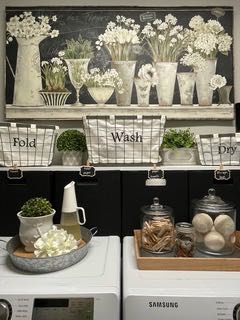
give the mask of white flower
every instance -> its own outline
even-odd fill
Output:
[[[77,241],[72,234],[68,234],[64,229],[59,229],[58,230],[56,226],[53,226],[49,231],[44,234],[34,243],[34,247],[35,249],[34,254],[35,256],[40,258],[51,257],[65,254],[70,252],[73,250],[77,249],[78,245]]]
[[[229,51],[230,51],[231,46],[232,42],[232,37],[230,36],[226,33],[227,34],[220,35],[218,39],[218,47],[219,51],[225,54]]]
[[[150,64],[144,64],[146,65],[142,65],[138,72],[138,77],[143,80],[150,82],[151,82],[152,86],[156,85],[158,82],[158,76],[155,68]]]
[[[189,37],[189,44],[194,52],[200,52],[204,58],[213,59],[217,57],[218,52],[227,55],[228,51],[231,51],[232,37],[225,32],[223,27],[219,21],[210,19],[206,23],[201,16],[198,15],[193,17],[190,21],[189,26],[193,29],[188,31]]]
[[[211,79],[209,85],[210,89],[215,90],[218,88],[220,88],[226,85],[227,82],[225,77],[218,74],[215,74]]]
[[[140,43],[140,40],[138,35],[140,28],[139,24],[135,24],[135,19],[127,18],[123,16],[117,15],[116,18],[116,23],[112,21],[109,22],[104,33],[99,35],[98,39],[95,43],[98,50],[100,50],[102,46],[105,46],[108,50],[113,60],[130,60],[133,53],[133,49],[132,51],[133,46]]]
[[[60,51],[59,50],[58,55],[60,58],[64,56],[65,54],[65,52],[64,51]]]
[[[121,93],[123,92],[123,84],[122,80],[119,76],[117,71],[114,69],[107,69],[105,72],[100,70],[99,68],[94,68],[89,71],[89,73],[83,73],[81,78],[84,83],[87,87],[113,87]]]
[[[187,31],[181,25],[177,25],[177,18],[171,14],[165,15],[165,20],[163,23],[161,19],[156,19],[151,23],[148,22],[144,27],[141,33],[143,35],[142,38],[146,41],[149,48],[152,59],[155,62],[162,62],[160,61],[169,62],[174,62],[178,61],[180,57],[186,49],[187,44],[186,40],[188,36]]]
[[[49,36],[53,37],[58,36],[59,32],[55,30],[51,32],[51,24],[50,26],[51,21],[55,22],[57,19],[56,15],[52,17],[44,16],[34,17],[31,12],[25,12],[16,17],[16,15],[10,18],[6,25],[7,37],[8,42],[10,42],[9,38],[12,37],[26,38],[27,39],[34,37],[41,36]]]
[[[50,63],[47,61],[42,61],[41,64],[41,66],[45,66],[46,65]]]
[[[189,27],[193,29],[197,30],[201,29],[204,24],[204,19],[199,15],[192,17],[189,23]]]
[[[195,72],[204,70],[206,66],[205,60],[201,55],[200,53],[196,52],[191,52],[191,49],[190,52],[186,53],[180,60],[180,63],[186,66],[188,66],[192,68]]]
[[[165,16],[165,22],[172,25],[176,25],[177,21],[177,18],[172,15],[173,14],[169,14]]]

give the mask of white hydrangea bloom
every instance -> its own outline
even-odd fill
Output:
[[[192,17],[189,23],[189,27],[195,30],[198,30],[202,28],[204,24],[204,19],[199,15]]]
[[[227,34],[220,35],[218,39],[218,47],[219,51],[223,53],[228,53],[226,52],[230,51],[232,42],[232,37],[230,36],[226,33]]]
[[[227,81],[225,77],[218,74],[215,74],[211,79],[209,85],[210,89],[215,90],[218,88],[220,88],[226,85]]]
[[[53,226],[49,231],[44,234],[34,243],[34,247],[35,249],[34,254],[35,256],[40,258],[57,256],[65,254],[70,252],[73,250],[77,249],[78,245],[77,241],[72,234],[68,234],[64,229],[59,229],[58,230],[56,226]]]

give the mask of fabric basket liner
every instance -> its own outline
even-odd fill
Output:
[[[94,164],[99,163],[107,164],[112,163],[152,163],[154,164],[160,161],[159,151],[163,138],[166,119],[165,115],[159,116],[102,116],[94,117],[88,116],[83,118],[84,129],[87,143],[89,162]]]
[[[231,133],[229,134],[220,134],[200,135],[196,135],[196,138],[200,161],[202,165],[240,165],[240,133]]]
[[[51,164],[53,156],[55,144],[56,139],[59,127],[51,125],[46,126],[44,125],[29,124],[17,123],[0,123],[0,166],[7,166],[11,167],[16,166],[47,166]]]

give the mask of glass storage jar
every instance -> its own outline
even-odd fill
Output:
[[[215,194],[215,189],[208,189],[208,195],[199,200],[193,200],[193,216],[192,223],[195,229],[196,235],[196,246],[199,251],[209,254],[214,255],[227,255],[232,254],[234,250],[236,225],[236,211],[234,206],[232,203],[223,201],[220,197]]]
[[[173,211],[171,207],[159,204],[159,200],[156,196],[153,200],[153,204],[149,206],[145,206],[141,208],[143,213],[141,234],[142,248],[146,251],[156,254],[161,254],[170,252],[173,250],[174,242],[174,222]]]
[[[195,253],[195,238],[196,238],[195,234],[195,230],[192,224],[187,222],[177,222],[175,226],[176,237],[175,244],[175,256],[178,257],[193,257]]]

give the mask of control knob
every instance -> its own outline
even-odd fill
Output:
[[[12,312],[12,308],[10,304],[7,300],[1,299],[0,300],[0,320],[10,320],[11,318]]]
[[[236,305],[233,310],[233,320],[240,320],[240,303]]]

